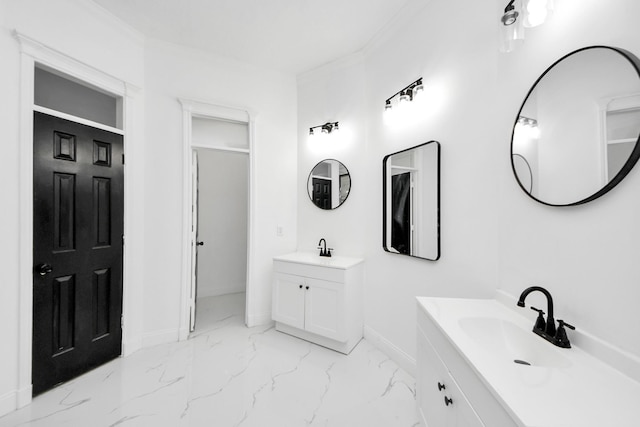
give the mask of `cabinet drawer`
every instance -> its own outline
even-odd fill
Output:
[[[420,415],[425,426],[430,427],[484,427],[484,425],[449,372],[446,366],[439,357],[423,332],[418,327],[418,338],[417,391],[417,401]]]
[[[340,269],[317,266],[286,261],[274,260],[274,269],[276,273],[283,273],[335,282],[342,283],[346,282],[346,270]]]

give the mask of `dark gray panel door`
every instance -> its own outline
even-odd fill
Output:
[[[123,249],[122,245],[124,180],[122,159],[123,149],[123,136],[36,112],[34,116],[34,230],[33,247],[34,263],[33,298],[33,395],[38,394],[110,360],[121,354],[122,272]]]

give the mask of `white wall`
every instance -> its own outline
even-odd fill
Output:
[[[198,240],[205,243],[197,249],[197,298],[221,295],[246,291],[247,250],[249,154],[208,149],[198,149]]]
[[[366,212],[364,208],[366,193],[364,189],[371,185],[365,172],[366,156],[364,113],[364,80],[362,56],[356,55],[310,73],[298,77],[298,168],[297,187],[298,209],[298,251],[316,251],[320,238],[325,238],[329,247],[334,248],[334,255],[364,256],[365,220]],[[351,189],[348,197],[340,207],[332,210],[323,210],[315,206],[309,198],[307,184],[309,174],[317,163],[325,159],[336,159],[343,163],[349,171],[351,180]],[[338,133],[309,135],[309,128],[338,120],[340,129]]]
[[[411,370],[415,355],[415,296],[492,297],[498,288],[516,296],[530,284],[546,286],[555,297],[557,316],[636,355],[640,355],[640,341],[628,338],[636,335],[635,304],[640,299],[639,274],[634,260],[640,251],[640,229],[635,218],[640,214],[640,201],[636,195],[640,182],[640,169],[636,168],[615,190],[590,204],[571,208],[553,208],[538,204],[523,193],[513,176],[510,158],[510,133],[521,103],[538,76],[557,59],[575,49],[589,45],[602,44],[626,48],[640,56],[640,40],[634,17],[640,13],[640,4],[634,0],[556,2],[557,10],[549,23],[528,31],[524,44],[512,54],[499,54],[499,18],[505,2],[492,2],[432,0],[410,18],[398,20],[394,26],[364,51],[364,62],[345,68],[340,63],[308,73],[298,80],[299,134],[328,117],[342,122],[346,117],[358,117],[367,123],[363,132],[359,127],[348,146],[328,147],[321,155],[349,162],[358,155],[355,182],[366,181],[366,186],[354,186],[352,195],[360,204],[351,211],[323,213],[310,208],[299,190],[300,247],[314,243],[315,235],[336,235],[334,246],[366,256],[365,333]],[[387,154],[433,139],[442,143],[441,176],[442,258],[435,263],[386,253],[382,249],[382,158]],[[404,116],[403,123],[393,125],[383,119],[384,100],[422,75],[428,102]],[[303,141],[300,147],[300,180],[304,177],[317,148]],[[333,90],[354,84],[355,90]],[[303,228],[317,225],[315,234]],[[366,81],[364,90],[357,84],[362,78]],[[531,303],[543,304],[532,294]],[[365,230],[357,226],[366,217]],[[344,228],[345,218],[353,228]]]
[[[241,107],[255,112],[255,128],[253,154],[255,161],[252,182],[254,189],[254,239],[250,254],[251,274],[249,278],[255,290],[254,310],[257,323],[270,321],[272,256],[295,250],[296,234],[296,193],[295,184],[296,162],[296,117],[295,78],[291,75],[270,71],[159,41],[148,40],[145,50],[146,133],[149,147],[146,159],[146,183],[145,208],[153,215],[148,215],[145,230],[146,240],[145,263],[148,267],[146,285],[148,289],[145,307],[146,343],[163,342],[177,337],[180,312],[178,303],[180,299],[182,223],[182,115],[178,97],[208,102],[231,107]],[[276,229],[279,224],[284,228],[284,237],[276,237]]]

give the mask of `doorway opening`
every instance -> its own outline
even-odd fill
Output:
[[[193,148],[194,206],[195,273],[192,280],[195,280],[195,319],[191,332],[205,330],[218,321],[235,316],[244,319],[246,302],[248,239],[248,224],[249,154],[244,152],[205,148]],[[208,136],[218,139],[222,133],[233,132],[232,138],[246,139],[247,124],[225,123]],[[198,126],[194,120],[194,136]]]
[[[187,339],[196,328],[202,329],[213,320],[234,316],[240,318],[246,326],[257,325],[252,308],[254,290],[252,284],[253,200],[252,184],[253,176],[252,135],[253,123],[249,111],[189,100],[180,99],[183,109],[184,132],[183,142],[183,273],[179,340]],[[237,307],[232,314],[223,311],[233,306]]]

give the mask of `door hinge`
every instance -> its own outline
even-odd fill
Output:
[[[122,163],[124,166],[125,162],[125,154],[122,154]]]
[[[124,325],[124,317],[125,316],[121,315],[121,325],[120,323],[121,329],[122,329]]]
[[[124,247],[125,243],[125,237],[123,233],[122,238],[122,244]]]

